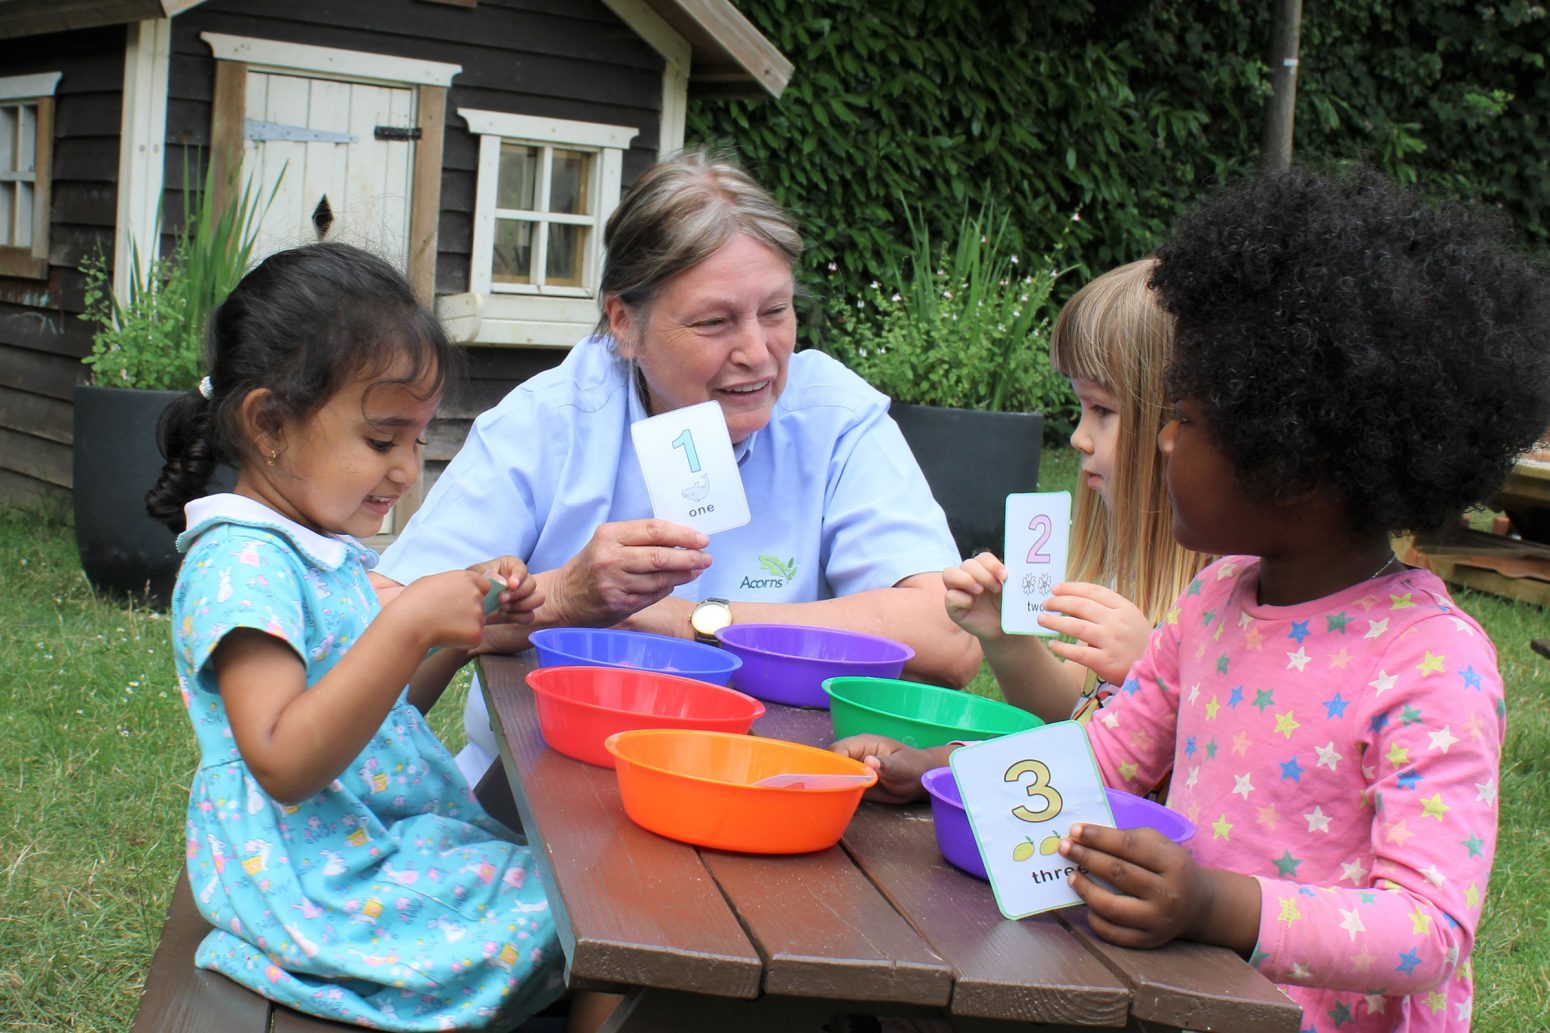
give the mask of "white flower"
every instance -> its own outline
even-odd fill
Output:
[[[827,267],[830,272],[835,272],[838,268],[837,263],[831,261]]]
[[[1018,256],[1014,255],[1010,257],[1010,262],[1015,265],[1019,264],[1019,260]]]
[[[891,298],[892,301],[896,303],[902,301],[902,296],[898,293],[894,293]]]
[[[870,285],[871,289],[875,291],[880,289],[880,284],[877,280],[873,280]]]
[[[1077,212],[1072,214],[1072,222],[1081,222],[1081,217],[1079,212]]]
[[[865,304],[863,300],[857,298],[856,304],[857,309],[863,309]]]
[[[944,299],[952,299],[952,293],[949,289],[949,291],[944,291],[942,295]]]

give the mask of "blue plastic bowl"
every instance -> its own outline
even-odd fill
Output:
[[[597,666],[644,670],[677,675],[725,686],[741,665],[740,659],[716,647],[677,638],[617,629],[569,628],[545,628],[532,632],[530,642],[536,650],[540,667],[561,666]]]

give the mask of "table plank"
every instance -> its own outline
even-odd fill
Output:
[[[481,680],[491,702],[490,711],[517,806],[546,883],[568,965],[567,979],[627,986],[642,986],[751,999],[760,993],[763,963],[695,849],[640,829],[623,813],[614,772],[573,760],[547,748],[542,739],[530,690],[521,679],[534,665],[527,657],[487,656],[479,661]]]
[[[1272,983],[1234,953],[1223,948],[1178,940],[1161,949],[1146,950],[1123,948],[1102,939],[1089,926],[1085,906],[1059,911],[1060,919],[1098,957],[1133,988],[1132,1015],[1139,1020],[1205,1032],[1255,1029],[1256,1033],[1294,1033],[1302,1028],[1302,1010]]]
[[[954,1015],[1031,1022],[1117,1027],[1125,1026],[1131,1000],[1131,990],[1051,916],[1009,921],[1000,914],[988,884],[947,864],[937,848],[928,806],[901,807],[864,803],[844,836],[844,846],[895,905],[953,967],[957,974],[951,1008]],[[1030,985],[1029,973],[1039,973],[1038,985]]]
[[[864,802],[841,841],[856,863],[956,973],[951,1009],[954,1015],[1019,1021],[1118,1027],[1125,1025],[1131,998],[1130,989],[1051,917],[1007,921],[999,912],[988,884],[958,871],[941,858],[927,805],[900,808]],[[770,706],[752,732],[823,747],[833,742],[832,721],[828,711]],[[1050,974],[1046,987],[1029,987],[1029,971]]]
[[[952,996],[953,970],[929,947],[840,848],[796,856],[763,857],[708,850],[700,854],[766,960],[765,993],[836,1000],[888,1002],[946,1006]]]

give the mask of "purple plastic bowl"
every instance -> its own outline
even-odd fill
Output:
[[[830,699],[821,686],[825,679],[838,676],[867,676],[898,679],[906,662],[914,656],[913,648],[886,638],[855,632],[796,625],[762,624],[735,624],[716,632],[722,647],[742,661],[742,667],[733,674],[731,686],[756,698],[789,705],[828,709]]]
[[[982,879],[988,878],[959,790],[950,767],[934,768],[922,776],[922,785],[930,796],[936,837],[943,856],[957,867]],[[1105,788],[1116,828],[1153,827],[1178,844],[1193,838],[1195,826],[1182,815],[1152,801],[1119,790]]]

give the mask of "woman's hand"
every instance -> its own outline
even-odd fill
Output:
[[[547,608],[554,609],[554,618],[545,613],[545,622],[560,625],[611,626],[670,594],[678,586],[694,580],[711,564],[711,557],[703,551],[709,538],[695,529],[658,519],[650,519],[602,524],[585,547],[558,570],[550,581]]]
[[[1051,639],[1047,643],[1050,650],[1063,659],[1070,660],[1096,672],[1104,681],[1117,685],[1123,682],[1130,668],[1144,653],[1154,627],[1133,603],[1106,587],[1084,582],[1068,582],[1055,585],[1054,593],[1045,603],[1046,613],[1037,618],[1041,626],[1078,640],[1072,643]]]
[[[990,552],[983,552],[965,561],[959,566],[946,569],[943,574],[946,591],[945,601],[947,612],[953,621],[982,642],[999,640],[1002,636],[1001,611],[1002,587],[1008,576],[1007,567]]]
[[[841,739],[830,746],[830,750],[863,763],[878,773],[878,781],[863,794],[868,799],[886,803],[901,804],[919,799],[924,793],[920,778],[928,771],[945,764],[950,748],[918,749],[880,735],[862,734]]]
[[[1061,842],[1060,853],[1090,874],[1076,873],[1069,878],[1071,887],[1089,907],[1089,923],[1102,938],[1125,947],[1154,947],[1181,938],[1231,947],[1245,954],[1258,942],[1259,884],[1251,877],[1199,866],[1183,848],[1152,828],[1117,829],[1077,822]],[[1092,876],[1105,880],[1114,890],[1098,884]]]

